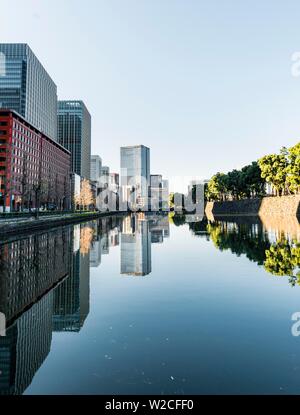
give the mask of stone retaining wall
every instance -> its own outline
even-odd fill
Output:
[[[265,197],[261,199],[249,199],[237,201],[213,202],[207,202],[205,209],[206,216],[215,215],[244,215],[275,216],[300,215],[300,195],[293,196],[271,197]]]

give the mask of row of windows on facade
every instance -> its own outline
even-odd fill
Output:
[[[27,135],[28,137],[32,138],[37,135],[33,133],[30,130],[25,128],[20,124],[15,121],[13,121],[13,128],[18,131],[19,131],[23,134]]]
[[[11,171],[18,174],[22,174],[24,173],[24,169],[26,169],[26,174],[31,175],[35,172],[37,173],[39,170],[39,166],[37,165],[32,164],[29,166],[25,164],[24,164],[22,159],[14,158],[12,158],[12,164]],[[50,176],[49,173],[49,163],[45,162],[43,162],[41,166],[41,172],[43,176],[48,178]],[[58,163],[55,159],[56,167],[56,172],[62,174],[66,173],[65,172],[65,164],[64,162]],[[0,171],[6,171],[7,166],[3,165],[1,166],[0,167]],[[7,158],[1,157],[0,158],[0,162],[5,162]]]
[[[28,154],[28,161],[32,161],[39,156],[38,149],[39,151],[39,146],[38,142],[31,142],[23,136],[19,136],[18,133],[13,132],[13,137],[15,138],[12,142],[13,146],[22,150],[27,150]],[[50,156],[54,157],[56,162],[59,156],[56,151],[52,148],[51,144],[48,145],[46,145],[46,152],[41,156],[42,160],[50,162],[51,160]],[[21,156],[21,151],[13,150],[13,154],[17,156]],[[6,134],[6,131],[0,131],[0,135]],[[6,142],[0,139],[0,144],[5,144]],[[63,157],[63,162],[66,162],[65,157]],[[32,156],[29,156],[31,152]]]
[[[40,158],[43,165],[54,161],[56,166],[61,166],[65,167],[69,159],[67,155],[57,152],[48,151],[44,151]],[[15,159],[13,157],[13,162],[15,161],[16,163],[22,164],[21,162],[24,158],[26,162],[33,162],[39,159],[39,154],[35,151],[33,151],[29,148],[24,148],[24,151],[18,150],[18,146],[12,149],[12,156],[15,156]],[[6,148],[0,148],[0,153],[6,153]]]
[[[26,171],[26,175],[30,178],[34,178],[37,179],[39,175],[38,168],[37,166],[33,166],[30,170]],[[52,175],[51,177],[49,174],[49,170],[46,165],[46,167],[45,168],[41,170],[41,178],[49,180],[50,176],[50,180],[54,180],[52,178],[56,176]],[[22,165],[22,167],[18,167],[15,165],[13,165],[11,171],[14,173],[19,175],[24,174],[24,169]],[[56,174],[61,175],[65,177],[63,173],[64,173],[64,169],[60,169],[62,170]],[[0,166],[0,171],[6,171],[6,166]]]
[[[14,190],[12,192],[12,193],[21,195],[23,190],[24,190],[24,185],[21,183],[13,180],[9,187]],[[55,196],[59,195],[60,194],[62,196],[64,192],[65,190],[62,182],[61,184],[58,184],[55,190]],[[27,185],[31,185],[35,183],[27,183]],[[25,185],[25,190],[30,190],[26,187]],[[6,187],[2,186],[0,186],[4,189]],[[46,195],[47,194],[47,190],[45,190]],[[61,197],[61,198],[62,199],[64,197]]]

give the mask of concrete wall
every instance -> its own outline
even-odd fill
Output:
[[[295,196],[269,197],[265,197],[261,199],[249,199],[237,201],[215,202],[207,202],[205,209],[206,216],[217,215],[244,215],[275,216],[300,215],[300,194]]]

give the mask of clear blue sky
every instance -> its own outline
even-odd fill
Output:
[[[291,75],[291,55],[300,49],[300,1],[252,0],[84,0],[15,0],[12,5],[6,1],[0,0],[1,23],[0,28],[0,42],[27,42],[44,65],[58,86],[59,99],[83,99],[92,114],[92,151],[100,156],[115,171],[119,170],[119,146],[143,143],[151,148],[151,171],[168,175],[196,175],[207,179],[217,171],[226,171],[246,164],[266,153],[277,152],[282,145],[291,146],[300,140],[300,79]]]

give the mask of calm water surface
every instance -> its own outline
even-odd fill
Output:
[[[6,337],[0,337],[0,394],[220,394],[243,393],[300,394],[300,337],[292,335],[292,315],[300,310],[300,288],[298,284],[300,259],[300,228],[296,217],[283,223],[274,221],[263,223],[255,218],[223,218],[198,221],[191,217],[146,216],[140,214],[124,217],[111,217],[94,222],[57,229],[1,243],[0,250],[0,311],[6,314],[7,322]]]

